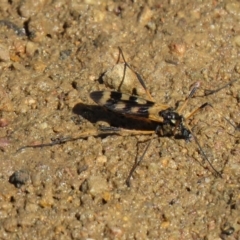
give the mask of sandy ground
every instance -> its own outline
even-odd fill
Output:
[[[240,159],[239,132],[222,117],[228,118],[235,126],[239,126],[240,112],[240,85],[239,81],[240,67],[240,1],[204,1],[148,0],[119,1],[73,0],[9,1],[5,0],[0,2],[0,84],[0,151],[0,239],[206,239],[240,239]],[[187,121],[207,156],[215,168],[222,173],[222,178],[214,176],[209,164],[203,159],[195,142],[187,143],[182,139],[154,137],[143,161],[132,176],[130,188],[126,186],[125,181],[136,158],[141,155],[151,135],[125,136],[112,135],[101,137],[91,135],[100,125],[121,127],[131,129],[137,127],[132,121],[116,114],[107,112],[92,101],[89,96],[91,91],[111,89],[114,85],[102,83],[102,76],[116,65],[119,56],[118,45],[122,48],[126,59],[143,78],[155,102],[175,107],[185,99],[192,84],[200,80],[202,86],[183,112],[187,114],[205,102],[211,103],[216,111],[207,107]],[[24,145],[47,143],[55,139],[76,136],[85,133],[86,138],[50,147],[18,149]],[[204,89],[215,89],[233,80],[237,81],[217,93],[206,96]],[[137,87],[133,82],[129,89]]]

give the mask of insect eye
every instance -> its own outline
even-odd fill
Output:
[[[179,119],[180,115],[179,117],[178,113],[172,111],[166,110],[168,111],[163,111],[159,112],[159,115],[165,119],[166,120],[172,120]]]
[[[169,109],[161,111],[157,114],[160,114],[158,115],[165,119],[172,119],[172,116],[170,116],[174,113]]]

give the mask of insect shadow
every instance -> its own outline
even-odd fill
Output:
[[[78,103],[73,107],[72,112],[79,118],[82,118],[92,123],[93,124],[95,124],[99,122],[104,122],[106,123],[113,128],[130,129],[143,130],[141,129],[150,130],[156,129],[158,123],[155,123],[151,121],[141,121],[141,120],[125,116],[121,114],[115,113],[107,109],[100,106],[83,104],[84,103]],[[101,127],[101,125],[99,126],[104,132],[104,127],[105,125]],[[81,124],[81,119],[80,119],[78,123],[76,124]],[[107,136],[107,131],[106,134]]]

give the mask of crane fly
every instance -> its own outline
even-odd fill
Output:
[[[122,93],[118,91],[94,91],[90,93],[90,96],[95,103],[113,112],[124,115],[124,116],[141,120],[157,123],[156,131],[126,130],[131,134],[137,135],[138,134],[153,134],[155,133],[161,136],[172,136],[183,139],[188,142],[194,139],[203,158],[210,166],[216,176],[222,177],[221,173],[215,169],[205,153],[196,137],[192,132],[189,126],[186,125],[186,120],[193,116],[194,114],[207,106],[209,106],[216,111],[211,104],[207,103],[202,104],[201,106],[195,109],[186,117],[182,115],[182,111],[186,106],[190,98],[192,98],[197,90],[200,86],[200,82],[196,82],[179,110],[171,107],[165,104],[159,103],[142,98],[138,96]],[[131,170],[126,181],[126,185],[130,186],[130,180],[135,170],[143,159],[150,145],[152,138],[148,143],[141,157],[136,161]],[[140,83],[145,90],[146,94],[152,100],[152,98],[141,76],[135,71],[131,67],[126,61],[120,47],[119,49],[120,53],[124,61],[126,67],[130,68],[136,75]],[[206,95],[210,95],[219,91],[238,80],[233,80],[223,86],[215,90],[206,90]],[[107,131],[112,132],[116,131],[120,134],[125,131],[122,128],[106,128]],[[236,127],[227,119],[223,116],[234,128]]]
[[[119,91],[94,91],[90,93],[91,99],[100,106],[105,108],[111,111],[125,116],[143,121],[151,122],[157,125],[156,129],[152,130],[131,130],[114,127],[103,127],[97,130],[88,131],[81,133],[76,137],[71,137],[52,139],[52,142],[35,145],[29,145],[21,147],[18,151],[27,148],[34,148],[58,145],[70,141],[74,141],[80,139],[85,139],[91,136],[104,136],[112,134],[123,135],[127,134],[132,135],[148,134],[153,136],[148,142],[141,156],[135,160],[135,162],[130,171],[126,183],[130,187],[130,181],[135,170],[144,158],[145,155],[155,135],[162,136],[173,136],[179,139],[183,139],[187,142],[194,140],[202,157],[209,165],[215,176],[222,177],[221,173],[215,169],[190,128],[185,121],[196,113],[207,106],[209,106],[215,111],[211,104],[205,103],[195,109],[187,116],[183,116],[182,111],[186,107],[188,102],[194,95],[197,90],[200,86],[200,82],[196,82],[191,89],[189,94],[179,109],[172,108],[166,104],[158,103],[154,102],[142,78],[126,61],[120,47],[119,52],[123,59],[124,63],[124,68],[128,68],[135,73],[139,82],[142,86],[149,99],[145,99],[136,95],[127,94]],[[212,90],[206,90],[205,95],[213,94],[219,91],[237,81],[238,80],[233,80],[218,89]],[[231,121],[224,116],[221,116],[236,129],[237,129]],[[122,81],[125,79],[123,75]],[[123,84],[121,81],[120,86]]]

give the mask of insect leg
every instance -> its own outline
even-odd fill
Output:
[[[63,137],[54,139],[53,138],[51,142],[47,143],[37,144],[27,145],[20,148],[16,151],[18,152],[24,149],[29,148],[40,148],[50,146],[59,145],[63,144],[67,142],[74,141],[81,139],[85,139],[89,137],[90,136],[100,136],[104,134],[104,133],[94,129],[95,130],[87,131],[82,133],[77,135],[78,136],[68,137]],[[104,135],[108,134],[110,133],[107,133]]]
[[[223,86],[214,90],[210,90],[206,89],[203,91],[205,92],[204,96],[207,96],[215,93],[223,89],[237,81],[239,80],[236,79],[234,80],[233,80],[229,82]]]
[[[144,158],[145,155],[147,151],[148,150],[151,143],[155,137],[155,136],[156,135],[152,134],[152,137],[148,142],[147,146],[145,148],[143,153],[140,158],[136,158],[134,165],[132,167],[126,180],[126,184],[129,188],[130,186],[130,181],[133,174],[136,169],[140,164]],[[157,126],[156,130],[153,132],[156,133],[161,133],[161,126]]]
[[[214,172],[216,176],[222,177],[221,173],[216,170],[208,158],[206,154],[202,148],[198,140],[195,135],[194,135],[190,129],[189,125],[188,128],[197,145],[200,152],[200,153],[205,161],[207,161],[210,166]],[[195,109],[184,119],[188,119],[198,112],[204,108],[208,106],[211,106],[213,110],[215,110],[212,105],[206,102],[206,103],[203,104],[199,107]],[[233,127],[233,124],[227,119],[223,116],[225,120],[226,119]]]
[[[126,184],[129,188],[130,186],[130,184],[131,178],[134,172],[138,166],[142,161],[143,160],[146,153],[153,139],[153,138],[149,140],[147,146],[145,148],[143,153],[140,158],[136,158],[134,165],[132,167],[126,180]]]
[[[89,136],[100,137],[108,135],[120,135],[124,136],[129,135],[149,135],[155,133],[155,131],[149,131],[135,130],[131,130],[113,127],[101,127],[103,128],[90,130],[76,135],[77,136],[67,137],[62,137],[54,139],[51,140],[53,141],[46,143],[37,144],[27,145],[22,147],[17,150],[16,152],[19,152],[27,148],[39,148],[64,144],[64,143],[81,139],[85,139],[89,137]]]
[[[185,119],[189,119],[190,118],[198,112],[204,108],[208,106],[210,106],[215,113],[219,114],[222,118],[226,120],[235,130],[239,130],[237,126],[236,126],[227,118],[213,107],[210,103],[207,102],[203,104],[199,107],[195,109],[186,117],[185,118]]]
[[[194,138],[194,139],[197,145],[200,152],[200,153],[205,161],[207,161],[210,166],[215,174],[217,176],[221,178],[222,178],[222,176],[220,172],[216,170],[208,158],[206,154],[203,150],[198,140],[194,134],[193,134],[191,130],[192,137]]]
[[[111,126],[109,127],[100,127],[99,133],[108,134],[114,134],[123,136],[136,135],[150,135],[156,132],[152,130],[142,130],[126,129],[115,127],[111,127]]]
[[[200,82],[196,82],[190,92],[188,96],[179,110],[178,113],[181,114],[181,113],[186,106],[190,98],[192,98],[194,94],[195,94],[197,90],[200,86]],[[223,89],[227,87],[237,81],[238,80],[233,80],[223,86],[214,90],[208,90],[206,89],[204,90],[205,94],[204,96],[207,96],[215,93],[218,92]],[[191,113],[188,115],[190,116],[185,118],[187,119],[193,115],[199,110],[200,110],[204,107],[208,105],[209,105],[213,108],[209,103],[206,103],[199,107],[199,109],[196,109]],[[225,118],[227,122],[228,121],[229,122],[230,121]],[[232,125],[231,122],[230,124]]]
[[[155,131],[132,130],[125,129],[113,127],[103,127],[100,129],[102,132],[106,132],[113,134],[117,134],[122,136],[131,135],[147,135],[152,134],[152,138],[148,141],[147,145],[145,148],[143,153],[140,157],[140,158],[137,157],[133,166],[132,167],[126,180],[126,184],[129,188],[130,186],[130,184],[131,178],[134,172],[139,165],[142,161],[152,141],[156,136],[155,137],[155,133],[161,133],[160,130],[160,126],[158,126]]]
[[[210,104],[206,103],[208,102],[205,103],[198,107],[193,110],[190,114],[185,117],[186,120],[190,118],[198,112]]]
[[[228,119],[216,110],[211,104],[206,102],[199,107],[193,110],[185,119],[188,119],[201,110],[206,107],[209,106],[218,114],[220,114],[230,125],[234,127],[235,130],[238,130],[238,128]],[[189,125],[188,128],[188,129],[191,133],[191,134],[195,141],[197,145],[200,152],[200,153],[205,161],[207,161],[210,166],[214,172],[217,176],[222,177],[220,172],[217,171],[212,164],[206,155],[206,154],[202,148],[198,140],[195,135],[194,135],[190,129]]]
[[[214,108],[209,102],[208,105],[209,106],[218,114],[230,124],[235,130],[239,130],[239,127],[235,126],[232,122],[221,113]]]
[[[148,90],[146,85],[140,74],[135,71],[127,62],[125,59],[122,49],[119,46],[119,52],[123,59],[125,66],[124,71],[124,75],[121,83],[119,87],[119,89],[120,89],[123,83],[124,78],[126,70],[126,66],[127,67],[133,71],[136,75],[138,79],[138,80],[144,89],[146,93],[147,97],[148,95],[149,100],[154,101],[149,91]]]

